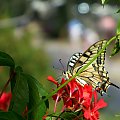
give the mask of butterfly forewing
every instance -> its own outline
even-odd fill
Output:
[[[76,53],[72,55],[69,60],[67,66],[67,70],[68,70],[72,73],[74,67],[77,62],[82,54],[83,53]]]
[[[81,66],[82,65],[83,66],[87,64],[100,50],[100,48],[101,50],[106,43],[106,40],[100,40],[102,41],[98,41],[98,42],[94,44],[83,53],[78,60],[74,66],[74,68],[73,68],[74,70],[77,66]],[[106,50],[104,50],[97,58],[93,63],[95,63],[95,64],[104,66],[105,56]]]
[[[88,84],[89,84],[93,86],[95,88],[97,86],[98,82],[102,82],[101,78],[97,70],[96,72],[92,66],[91,64],[88,68],[81,73],[80,72],[79,79],[85,80]],[[78,78],[77,80],[79,81]]]

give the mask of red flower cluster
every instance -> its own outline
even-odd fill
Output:
[[[62,88],[54,95],[53,96],[54,101],[55,99],[55,104],[54,111],[55,113],[57,104],[60,100],[63,100],[64,105],[62,109],[63,112],[65,109],[69,109],[73,111],[79,110],[79,109],[83,111],[83,115],[86,120],[98,120],[99,118],[99,113],[98,111],[99,109],[107,106],[107,102],[106,104],[103,99],[100,99],[98,102],[97,92],[92,90],[92,86],[86,84],[83,88],[77,81],[76,83],[75,77],[74,79],[70,81],[67,85]],[[58,83],[52,76],[48,76],[48,80],[54,83],[58,87],[64,83],[67,81],[63,78],[62,77],[61,83]],[[94,101],[92,101],[92,97],[94,97]]]
[[[4,92],[0,98],[0,110],[7,111],[10,104],[11,98],[12,98],[12,94],[10,93],[6,93]]]

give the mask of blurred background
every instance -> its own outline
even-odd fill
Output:
[[[97,41],[101,39],[108,39],[115,35],[116,29],[117,24],[120,19],[119,14],[116,13],[120,6],[120,0],[117,1],[109,0],[109,4],[107,4],[103,7],[100,0],[39,0],[0,0],[0,50],[6,52],[12,56],[16,63],[16,65],[22,66],[25,72],[30,74],[40,81],[40,83],[44,86],[46,90],[50,92],[54,86],[49,82],[47,80],[47,75],[53,75],[56,79],[63,72],[53,68],[54,65],[56,69],[57,68],[62,68],[61,64],[59,63],[59,59],[62,59],[62,62],[66,70],[67,63],[71,55],[77,52],[83,52],[91,45]],[[101,111],[101,120],[120,120],[120,90],[113,87],[110,87],[108,91],[109,96],[105,95],[103,97],[108,103],[108,107],[102,110]],[[120,52],[112,58],[109,58],[113,44],[107,49],[106,62],[105,66],[109,74],[110,80],[117,85],[120,86],[120,79],[119,75],[120,67]],[[0,67],[0,91],[3,87],[8,78],[8,68],[4,67]],[[51,101],[50,112],[53,112],[53,107],[54,102]]]

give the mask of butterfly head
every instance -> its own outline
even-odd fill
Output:
[[[71,71],[63,71],[63,73],[62,73],[64,77],[68,80],[70,77],[71,76],[72,76],[70,72]]]

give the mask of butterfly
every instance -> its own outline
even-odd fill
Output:
[[[106,48],[97,58],[97,59],[93,61],[90,65],[77,76],[75,77],[77,82],[81,84],[83,87],[86,83],[87,84],[91,85],[94,89],[102,95],[107,92],[107,90],[109,87],[111,85],[115,87],[119,88],[118,86],[110,82],[108,75],[108,73],[105,69],[104,64],[105,64],[105,60]],[[91,46],[83,53],[76,53],[71,56],[68,62],[67,66],[67,70],[68,71],[64,72],[64,74],[67,79],[69,79],[69,76],[73,76],[74,75],[84,66],[89,63],[92,58],[93,60],[93,58],[103,47],[106,43],[108,41],[104,40],[101,40],[97,42]]]

